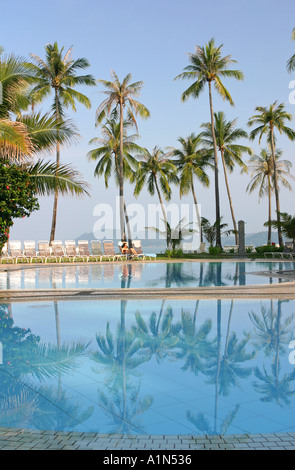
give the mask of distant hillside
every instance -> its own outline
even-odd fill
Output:
[[[166,242],[162,239],[158,240],[150,239],[146,239],[142,236],[141,241],[144,252],[160,253],[165,251],[166,247]],[[245,239],[246,245],[260,246],[267,243],[267,231],[264,232],[245,234]],[[235,245],[235,239],[233,235],[228,237],[222,237],[222,242],[223,246]],[[84,233],[76,239],[76,244],[80,240],[88,240],[89,242],[95,238],[93,233]],[[277,233],[272,233],[272,243],[278,243]],[[119,239],[114,239],[114,245],[116,251]]]
[[[262,232],[247,234],[245,234],[245,244],[248,245],[259,246],[263,245],[267,243],[268,234],[267,230]],[[231,245],[235,245],[235,238],[234,236],[231,236],[227,237],[222,237],[222,243],[224,246]],[[272,242],[274,243],[278,243],[278,237],[277,232],[273,232],[272,235]]]

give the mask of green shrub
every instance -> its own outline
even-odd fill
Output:
[[[260,254],[262,254],[266,252],[279,252],[283,251],[283,248],[281,247],[277,247],[274,245],[266,245],[264,246],[259,246],[255,248],[256,252]]]
[[[179,248],[180,249],[176,249],[170,250],[172,249],[167,249],[165,252],[165,256],[167,256],[169,258],[182,258],[183,256],[183,250]]]
[[[209,249],[209,254],[212,255],[219,255],[224,252],[223,251],[222,248],[218,247],[216,247],[210,246]]]

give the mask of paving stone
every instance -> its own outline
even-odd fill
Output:
[[[4,428],[0,426],[0,450],[37,450],[41,449],[48,450],[115,450],[128,449],[137,450],[141,449],[150,450],[265,450],[295,450],[295,433],[250,434],[241,434],[224,436],[218,435],[209,435],[205,436],[195,435],[132,435],[128,434],[122,435],[117,433],[113,434],[103,434],[76,432],[34,431]]]

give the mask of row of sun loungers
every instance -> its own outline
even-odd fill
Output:
[[[115,253],[114,248],[113,241],[109,240],[102,241],[94,240],[90,242],[91,249],[87,240],[79,240],[77,246],[75,241],[71,240],[66,240],[64,246],[62,241],[53,241],[50,246],[49,241],[39,241],[37,250],[35,241],[24,241],[24,248],[23,250],[20,241],[10,241],[9,246],[9,253],[7,243],[2,250],[1,263],[10,262],[14,263],[23,262],[29,263],[36,262],[50,262],[101,261],[105,260],[112,261],[118,260],[155,258],[155,254],[143,254],[140,240],[134,240],[133,245],[134,253]]]
[[[280,259],[295,259],[295,252],[291,252],[290,250],[284,250],[286,251],[278,252],[265,252],[264,255],[265,258]]]

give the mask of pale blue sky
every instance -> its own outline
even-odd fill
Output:
[[[174,77],[179,74],[188,63],[187,52],[193,52],[197,44],[202,45],[214,36],[218,45],[223,44],[224,55],[229,54],[238,62],[237,67],[245,73],[245,81],[226,80],[225,84],[229,88],[235,103],[235,108],[225,103],[214,93],[214,106],[216,111],[223,110],[229,119],[238,118],[238,125],[247,129],[247,121],[254,113],[256,105],[267,106],[276,100],[285,103],[288,111],[295,115],[295,106],[288,103],[289,83],[295,76],[286,72],[286,61],[295,51],[295,42],[291,42],[291,32],[295,24],[295,9],[293,0],[255,0],[213,0],[209,3],[196,0],[129,0],[125,1],[115,0],[63,0],[47,2],[28,0],[24,2],[17,0],[13,5],[6,3],[1,5],[1,44],[5,50],[26,57],[32,52],[43,57],[44,46],[55,41],[67,48],[73,45],[73,58],[86,57],[92,65],[88,71],[97,78],[110,79],[110,70],[115,70],[120,78],[131,72],[134,81],[142,80],[144,85],[140,99],[150,110],[151,118],[147,121],[138,121],[140,137],[139,144],[152,150],[153,146],[176,146],[178,137],[199,131],[200,124],[209,120],[208,94],[206,89],[199,99],[181,103],[180,96],[189,83],[185,81],[174,81]],[[106,191],[102,180],[93,179],[94,163],[87,162],[86,155],[90,148],[88,141],[101,133],[94,125],[95,111],[103,97],[100,92],[101,88],[80,89],[92,99],[92,110],[86,110],[79,106],[76,114],[69,114],[80,130],[81,138],[78,144],[62,150],[62,160],[66,163],[72,162],[91,185],[91,198],[80,199],[60,198],[56,237],[64,240],[74,238],[85,232],[91,232],[96,219],[93,215],[94,206],[102,202],[114,203],[117,192],[114,184]],[[250,177],[246,175],[242,176],[237,171],[229,176],[237,219],[246,220],[248,233],[263,230],[262,224],[267,218],[267,201],[263,199],[258,206],[256,194],[250,197],[244,193]],[[11,233],[12,239],[48,239],[50,230],[52,199],[41,199],[41,210],[26,220],[17,221]],[[210,189],[198,188],[198,197],[202,207],[202,214],[213,221],[215,212],[213,174]],[[231,224],[222,171],[220,175],[222,211],[225,221]],[[294,194],[282,190],[281,195],[282,210],[294,213]],[[278,138],[278,144],[284,151],[284,158],[294,161],[294,144],[287,142],[285,138]],[[144,191],[137,202],[145,204],[149,201],[157,204],[157,199],[150,199]],[[132,189],[126,188],[127,203],[133,203]],[[175,188],[173,202],[179,201],[178,192]],[[251,144],[255,150],[259,151],[258,142]],[[45,103],[41,110],[47,111]],[[190,197],[183,202],[191,202]]]

